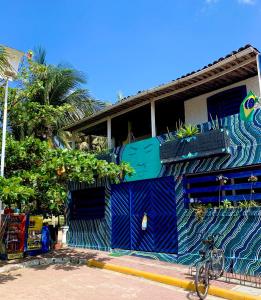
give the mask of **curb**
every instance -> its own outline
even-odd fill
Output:
[[[51,257],[47,258],[38,258],[23,262],[20,263],[7,265],[0,267],[0,274],[3,273],[21,269],[26,268],[28,268],[38,266],[43,266],[57,264],[68,264],[81,265],[86,264],[86,259],[73,258],[63,257]]]
[[[195,291],[195,286],[193,281],[186,280],[159,274],[147,272],[132,268],[102,262],[92,259],[86,261],[88,267],[95,267],[125,274],[143,278],[154,281],[186,289],[186,290]],[[222,297],[226,299],[233,300],[261,300],[261,296],[256,296],[234,291],[221,288],[213,286],[210,286],[209,290],[209,294],[215,296]]]

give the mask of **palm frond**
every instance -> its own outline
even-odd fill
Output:
[[[84,75],[80,72],[74,69],[70,69],[66,68],[62,69],[61,66],[58,67],[54,70],[53,69],[51,74],[50,72],[50,77],[52,77],[52,87],[49,92],[50,94],[50,102],[54,105],[60,105],[66,103],[68,99],[68,96],[74,91],[81,88],[81,84],[87,83],[86,82]]]
[[[43,48],[39,47],[35,49],[34,61],[32,64],[32,71],[28,82],[28,86],[35,86],[36,91],[31,97],[30,101],[38,103],[42,105],[50,105],[56,107],[62,106],[68,104],[68,111],[65,112],[63,117],[57,120],[56,129],[52,128],[54,134],[65,147],[69,147],[68,140],[68,136],[62,132],[62,128],[66,125],[79,120],[96,112],[106,106],[104,102],[96,100],[90,96],[88,90],[83,88],[82,85],[86,83],[86,78],[83,73],[68,65],[63,64],[55,65],[50,65],[46,63],[46,52]]]
[[[45,65],[47,64],[46,59],[46,51],[43,47],[39,46],[35,48],[34,49],[34,61],[38,63],[39,64]]]

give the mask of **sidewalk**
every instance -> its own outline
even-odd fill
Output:
[[[175,285],[168,279],[172,278],[178,282],[193,282],[194,278],[189,273],[189,267],[187,266],[138,257],[134,256],[122,256],[116,257],[110,256],[108,252],[97,251],[86,249],[78,249],[66,248],[35,257],[28,257],[22,261],[20,260],[13,261],[0,264],[0,273],[20,268],[27,267],[31,265],[69,262],[81,264],[86,264],[87,260],[90,266],[94,266],[115,271],[120,273],[131,274],[135,276],[142,277],[156,281]],[[258,299],[261,294],[261,289],[256,288],[249,286],[240,285],[236,279],[229,283],[221,279],[217,281],[211,281],[211,287],[228,290],[226,291],[245,293],[251,295],[253,299]],[[143,276],[144,273],[153,275]],[[242,299],[247,299],[242,296]]]

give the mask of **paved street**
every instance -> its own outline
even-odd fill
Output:
[[[140,299],[147,300],[172,299],[176,300],[191,299],[198,299],[195,295],[181,289],[149,281],[143,279],[98,269],[90,268],[85,266],[63,265],[51,265],[13,271],[7,274],[0,274],[0,292],[4,297],[5,300],[18,300],[22,299],[33,300],[50,300],[48,299],[62,300],[67,299],[74,300],[89,299],[87,300],[122,299]],[[208,299],[221,299],[209,295]]]

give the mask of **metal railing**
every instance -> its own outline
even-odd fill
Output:
[[[222,277],[218,278],[217,280],[222,282],[238,284],[250,287],[259,288],[261,288],[261,275],[259,275],[255,276],[244,273],[237,273],[232,270],[232,272],[229,272],[225,271]],[[196,272],[196,265],[191,265],[190,264],[188,273],[189,275],[194,277]]]

